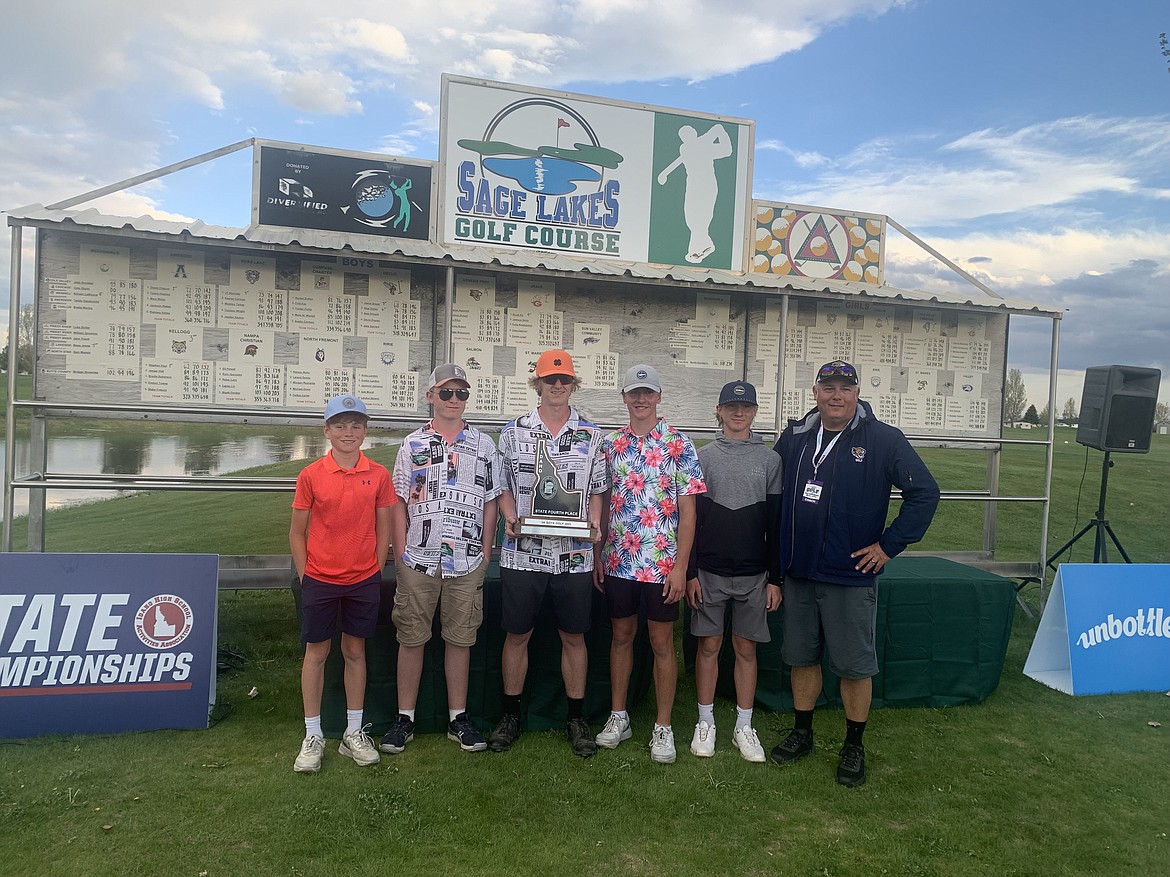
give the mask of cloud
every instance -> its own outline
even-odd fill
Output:
[[[1076,117],[1005,131],[982,130],[937,143],[921,136],[900,141],[885,139],[864,143],[842,156],[810,184],[788,194],[792,201],[822,205],[847,204],[858,210],[886,213],[908,227],[946,227],[985,217],[1040,216],[1098,217],[1103,199],[1118,196],[1161,198],[1160,190],[1143,182],[1170,165],[1170,117],[1151,117],[1135,119]]]

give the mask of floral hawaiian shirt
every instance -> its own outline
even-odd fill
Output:
[[[627,426],[606,436],[603,446],[612,485],[609,532],[604,548],[604,569],[608,575],[645,582],[663,583],[675,564],[677,548],[676,544],[679,519],[677,497],[705,493],[706,489],[695,447],[689,438],[660,420],[646,436],[639,436]]]

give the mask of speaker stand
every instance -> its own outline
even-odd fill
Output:
[[[1113,466],[1109,451],[1104,451],[1099,499],[1096,516],[1046,561],[1046,566],[1055,570],[1055,560],[1071,547],[1091,530],[1095,532],[1093,563],[1107,563],[1107,545],[1105,539],[1106,534],[1118,550],[1126,563],[1133,563],[1105,517],[1106,496],[1109,469]]]

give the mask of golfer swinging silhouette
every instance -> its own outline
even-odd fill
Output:
[[[665,185],[670,175],[681,165],[686,171],[684,202],[684,218],[690,233],[690,240],[685,260],[693,264],[699,264],[716,249],[709,233],[718,191],[714,165],[715,160],[728,157],[733,153],[730,138],[722,124],[716,124],[701,136],[690,125],[679,128],[678,134],[681,141],[678,157],[657,176],[658,185]]]

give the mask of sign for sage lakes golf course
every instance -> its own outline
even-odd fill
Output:
[[[550,251],[584,257],[743,271],[750,200],[754,121],[679,111],[445,75],[443,79],[440,161],[443,177],[441,232],[445,243]]]
[[[106,733],[177,728],[206,728],[215,693],[218,556],[212,555],[144,555],[4,553],[0,555],[0,737],[15,738],[51,733]]]

